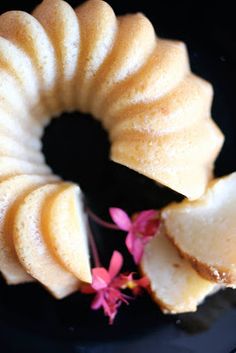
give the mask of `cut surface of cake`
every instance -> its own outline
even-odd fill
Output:
[[[0,183],[0,270],[8,284],[17,284],[31,281],[34,279],[29,276],[21,265],[19,261],[14,247],[13,238],[13,223],[16,209],[26,195],[41,185],[50,182],[50,177],[30,175],[20,175],[7,179]]]
[[[169,205],[163,210],[162,215],[166,228],[167,234],[179,250],[183,256],[187,258],[201,275],[210,280],[232,287],[236,287],[236,219],[235,215],[236,211],[236,172],[225,177],[217,179],[210,184],[206,193],[198,200],[191,202],[185,199],[182,203]]]
[[[92,279],[90,266],[87,233],[88,233],[86,216],[83,209],[83,203],[81,190],[75,184],[63,183],[55,194],[53,194],[51,198],[46,199],[46,203],[43,208],[42,217],[42,229],[45,239],[53,253],[69,272],[73,273],[79,280],[86,282],[91,282]]]
[[[154,237],[146,247],[141,264],[141,271],[147,276],[150,281],[151,292],[153,299],[157,302],[164,313],[169,313],[173,314],[196,311],[198,305],[204,300],[206,296],[215,292],[219,288],[216,284],[203,278],[194,270],[189,262],[180,256],[177,250],[165,234],[164,226],[161,231]]]
[[[80,284],[78,279],[70,273],[59,263],[46,244],[41,224],[42,207],[48,207],[45,204],[45,199],[49,197],[60,188],[60,184],[48,184],[31,192],[21,203],[15,215],[13,230],[13,236],[15,248],[20,261],[28,273],[42,284],[58,299],[62,298],[78,290]]]

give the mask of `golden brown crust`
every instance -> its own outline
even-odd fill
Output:
[[[230,272],[222,267],[217,266],[213,265],[209,265],[205,263],[200,261],[196,258],[188,254],[181,249],[177,243],[173,238],[167,231],[167,228],[166,230],[166,235],[168,238],[177,249],[181,256],[190,262],[193,268],[204,278],[210,281],[224,285],[230,287],[235,287],[236,285],[236,273]]]

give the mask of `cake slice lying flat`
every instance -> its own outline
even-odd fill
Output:
[[[162,228],[161,232],[155,236],[147,246],[142,260],[141,267],[142,272],[149,278],[150,282],[152,295],[154,299],[159,305],[163,312],[172,314],[196,311],[198,305],[204,300],[206,296],[212,293],[218,289],[218,286],[214,283],[204,279],[193,269],[189,262],[182,258],[174,246],[164,233],[164,229]]]
[[[226,177],[217,179],[211,183],[206,193],[198,200],[192,202],[185,200],[178,204],[172,204],[164,209],[162,215],[165,223],[167,234],[179,250],[183,256],[187,258],[201,275],[210,280],[232,287],[236,287],[236,172]]]
[[[42,284],[58,299],[62,298],[76,291],[79,287],[79,280],[64,269],[64,267],[60,265],[51,253],[44,239],[44,235],[41,228],[41,218],[42,208],[47,198],[57,191],[60,185],[54,184],[48,184],[33,191],[23,200],[16,213],[13,228],[13,234],[16,251],[20,261],[28,273]]]
[[[86,217],[83,211],[82,194],[79,187],[77,185],[68,183],[63,183],[55,194],[46,200],[46,207],[43,207],[42,220],[42,229],[47,243],[53,253],[69,272],[73,273],[79,280],[86,282],[91,282],[91,273],[87,240]]]
[[[49,182],[50,177],[30,175],[20,175],[8,179],[0,183],[0,270],[8,284],[16,284],[33,281],[33,277],[29,276],[21,265],[19,261],[14,247],[12,234],[12,230],[15,210],[20,203],[23,197],[41,185]]]

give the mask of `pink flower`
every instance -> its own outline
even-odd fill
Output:
[[[122,209],[116,208],[110,208],[109,210],[112,220],[121,230],[129,232],[126,238],[126,245],[129,251],[132,255],[136,264],[140,263],[143,255],[145,246],[157,232],[160,226],[159,212],[155,210],[148,210],[140,212],[131,219]]]
[[[118,309],[122,302],[128,304],[129,297],[122,293],[120,289],[115,285],[114,280],[118,275],[122,266],[123,262],[123,257],[118,251],[114,251],[111,259],[108,271],[105,268],[101,267],[94,268],[92,271],[93,279],[91,286],[85,286],[82,291],[84,293],[97,293],[92,303],[91,308],[95,310],[103,308],[105,315],[109,317],[109,323],[112,324],[117,313]]]
[[[91,308],[95,310],[103,308],[104,314],[109,317],[109,323],[112,324],[117,314],[119,306],[123,303],[128,304],[128,300],[132,298],[122,292],[121,290],[130,289],[134,295],[140,294],[141,288],[147,288],[149,284],[149,280],[145,277],[135,280],[132,273],[127,275],[119,274],[121,268],[123,263],[123,257],[118,251],[114,251],[111,259],[108,271],[102,267],[97,267],[92,270],[93,280],[91,285],[85,285],[82,289],[82,293],[89,294],[96,293],[94,300],[92,301]]]

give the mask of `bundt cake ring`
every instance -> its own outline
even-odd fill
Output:
[[[111,7],[101,0],[89,0],[74,10],[63,0],[44,0],[34,11],[32,15],[19,11],[11,11],[0,15],[0,254],[0,269],[9,284],[38,280],[57,298],[61,298],[78,289],[80,281],[91,282],[91,276],[86,233],[86,218],[83,212],[81,190],[74,184],[64,182],[54,175],[46,164],[41,149],[41,135],[52,117],[57,117],[63,112],[78,111],[91,114],[98,119],[107,131],[111,144],[111,159],[140,173],[192,199],[196,199],[203,194],[212,175],[214,162],[223,144],[223,135],[211,118],[212,87],[209,83],[191,73],[186,48],[182,42],[161,39],[156,36],[152,24],[141,13],[116,17]]]

